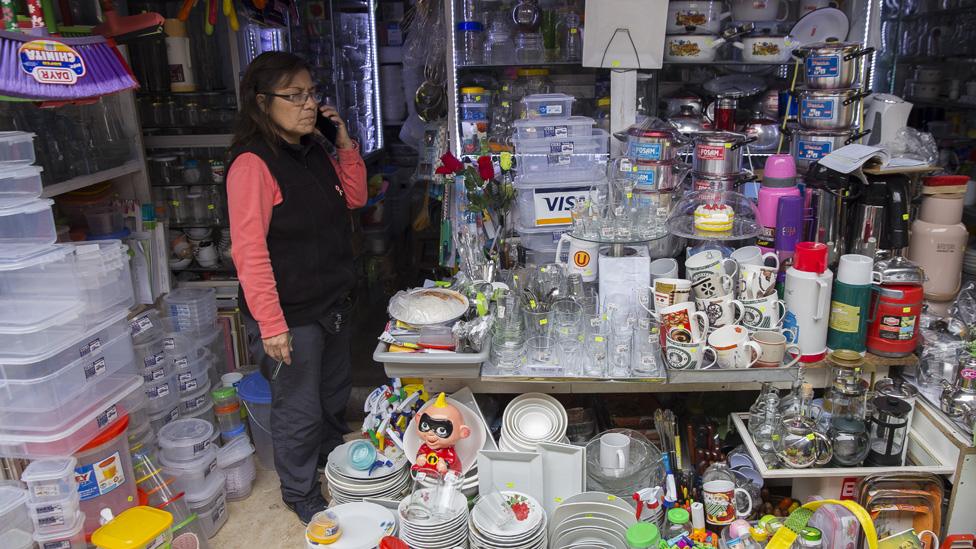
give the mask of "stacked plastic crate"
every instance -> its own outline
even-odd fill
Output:
[[[134,366],[133,348],[126,319],[134,297],[126,247],[119,240],[77,244],[57,244],[51,200],[41,199],[40,168],[34,167],[33,134],[3,131],[0,135],[0,456],[33,460],[50,457],[68,457],[111,434],[137,407],[142,380]],[[102,492],[91,466],[80,461],[75,475],[84,481],[79,488],[82,511],[101,503]],[[63,531],[47,528],[37,539],[49,543],[71,538],[73,524],[63,524]],[[96,517],[86,517],[85,531],[98,522]],[[132,473],[117,469],[123,475]]]
[[[590,118],[572,115],[573,97],[565,94],[532,94],[522,99],[524,118],[515,122],[514,146],[517,160],[518,176],[515,183],[518,195],[517,202],[516,226],[528,255],[525,261],[538,264],[553,262],[560,235],[567,230],[572,221],[570,213],[577,203],[587,198],[594,187],[606,188],[606,160],[609,144],[607,131],[596,129],[596,122]]]

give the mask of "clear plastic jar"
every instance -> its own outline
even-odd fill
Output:
[[[519,33],[515,38],[516,63],[541,63],[545,62],[545,54],[543,37],[541,33],[529,33]]]
[[[459,50],[462,55],[462,61],[464,65],[478,65],[483,63],[484,37],[484,30],[483,26],[480,22],[472,21],[464,21],[457,24],[458,37],[459,43]]]
[[[668,539],[681,535],[690,535],[692,531],[689,512],[681,507],[677,507],[669,510],[667,514],[663,538]]]

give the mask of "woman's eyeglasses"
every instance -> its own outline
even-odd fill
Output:
[[[295,105],[304,105],[310,96],[317,105],[323,101],[324,94],[315,90],[314,92],[305,92],[290,94],[280,94],[265,92],[265,95],[286,99],[286,100]]]

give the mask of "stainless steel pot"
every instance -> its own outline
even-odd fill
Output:
[[[639,162],[672,162],[682,144],[679,140],[680,136],[676,130],[648,129],[633,128],[628,131],[627,139],[628,145],[628,156]]]
[[[858,43],[836,42],[821,42],[807,45],[797,49],[797,54],[804,59],[806,87],[812,89],[835,89],[850,88],[857,78],[861,58],[873,52],[874,48],[864,48]]]
[[[756,142],[751,146],[751,150],[763,152],[772,151],[778,147],[780,140],[781,132],[779,124],[777,121],[770,118],[766,118],[758,111],[756,111],[745,127],[744,132],[748,136],[756,138]]]
[[[856,102],[870,94],[854,89],[821,90],[817,89],[801,89],[797,93],[799,103],[798,120],[801,127],[805,129],[818,130],[848,130],[852,126],[857,108]]]
[[[707,123],[702,116],[700,109],[696,111],[692,105],[681,105],[679,115],[669,116],[669,123],[680,133],[686,135],[692,135],[706,130]]]
[[[791,144],[791,154],[795,160],[800,174],[806,173],[810,165],[837,149],[853,142],[864,136],[866,132],[856,133],[851,130],[810,130],[798,128],[792,133]]]
[[[729,176],[716,176],[700,174],[694,174],[691,179],[691,183],[692,191],[710,190],[715,191],[735,191],[740,183],[745,180],[741,174],[737,174]]]
[[[707,175],[730,176],[739,174],[741,165],[742,153],[741,147],[756,140],[740,133],[726,132],[704,132],[694,136],[693,172],[697,175]]]
[[[664,162],[634,162],[628,159],[623,159],[618,164],[618,169],[624,177],[635,181],[637,190],[654,191],[664,191],[673,189],[679,186],[690,170],[689,166],[683,163],[670,161]]]

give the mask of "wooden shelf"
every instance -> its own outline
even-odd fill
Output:
[[[142,170],[143,166],[141,160],[130,160],[124,164],[110,169],[74,178],[43,187],[42,197],[49,198],[96,184],[136,173]]]

